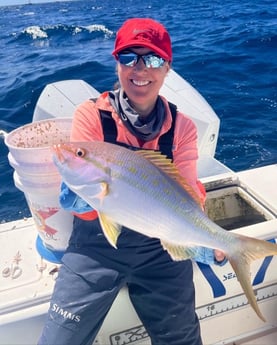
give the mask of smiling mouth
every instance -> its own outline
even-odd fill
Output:
[[[134,85],[139,86],[146,86],[150,84],[151,82],[146,80],[142,81],[131,79],[131,81]]]

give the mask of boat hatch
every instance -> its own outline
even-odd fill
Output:
[[[275,218],[274,214],[272,213],[240,186],[224,186],[223,188],[212,190],[207,192],[206,211],[210,219],[226,230],[231,230],[271,220]]]

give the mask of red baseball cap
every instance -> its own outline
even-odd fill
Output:
[[[168,61],[172,62],[172,53],[171,40],[169,34],[163,25],[156,21],[150,18],[132,18],[124,22],[122,26],[118,31],[116,36],[114,50],[111,54],[115,56],[121,51],[134,46],[146,47],[150,49],[161,57]]]

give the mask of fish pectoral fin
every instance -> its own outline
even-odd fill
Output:
[[[102,213],[98,213],[100,223],[104,234],[109,243],[115,248],[117,248],[117,241],[118,237],[120,234],[121,230],[121,226],[118,224],[112,221],[109,217]]]
[[[164,241],[161,240],[161,244],[164,249],[168,252],[172,259],[172,260],[176,261],[180,261],[189,259],[193,259],[196,255],[197,251],[197,247],[188,247],[175,245],[171,243]]]
[[[109,193],[109,185],[108,183],[103,181],[103,182],[100,183],[100,192],[95,196],[100,199],[100,200],[101,205],[103,201],[106,195],[107,196]]]

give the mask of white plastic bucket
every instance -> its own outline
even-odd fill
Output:
[[[14,181],[17,188],[24,192],[26,199],[35,223],[41,241],[46,250],[49,251],[62,253],[66,248],[72,231],[73,217],[70,213],[64,210],[60,207],[59,200],[61,177],[53,162],[51,147],[53,145],[69,141],[72,122],[72,118],[55,118],[34,122],[18,128],[8,134],[4,140],[9,149],[8,159],[11,166],[15,169],[14,176]],[[51,255],[45,254],[40,252],[41,255],[51,260]]]

